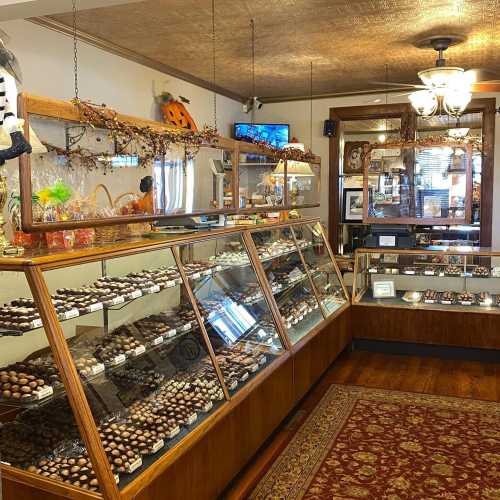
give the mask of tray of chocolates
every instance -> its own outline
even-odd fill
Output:
[[[449,291],[443,291],[440,296],[439,302],[442,304],[447,305],[451,305],[455,303],[456,301],[456,296],[455,292]]]
[[[429,304],[433,304],[439,301],[439,296],[440,296],[439,292],[438,292],[434,290],[428,289],[423,292],[422,299],[423,302]]]
[[[439,273],[437,269],[436,266],[431,265],[427,265],[424,267],[423,274],[426,276],[433,276]]]
[[[445,276],[455,277],[459,277],[463,275],[462,274],[463,268],[459,266],[455,265],[449,265],[445,268],[444,272]]]
[[[475,301],[475,297],[473,293],[468,292],[464,291],[465,292],[458,293],[457,296],[457,301],[459,304],[468,306],[473,304]]]
[[[87,455],[71,457],[57,456],[41,460],[35,465],[31,465],[27,467],[27,471],[33,473],[38,474],[49,479],[58,480],[89,491],[95,492],[99,492],[99,484],[91,463]]]
[[[485,307],[489,307],[495,304],[494,297],[488,292],[482,292],[477,294],[476,295],[476,300],[479,305]]]
[[[478,265],[473,269],[472,274],[475,277],[485,278],[490,276],[490,269],[487,267]]]

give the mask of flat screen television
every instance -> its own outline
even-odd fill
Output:
[[[234,123],[234,139],[248,142],[263,141],[277,148],[281,148],[290,141],[290,126],[287,124],[241,123]]]

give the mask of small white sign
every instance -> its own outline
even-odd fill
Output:
[[[141,290],[136,290],[127,295],[131,299],[133,299],[141,297],[143,294]]]
[[[196,279],[199,279],[201,277],[201,273],[199,272],[195,273],[194,273],[189,277],[194,280]]]
[[[142,354],[146,351],[146,347],[144,345],[140,345],[131,351],[133,357],[134,356],[138,356]]]
[[[153,454],[158,452],[158,451],[164,447],[164,443],[163,439],[162,439],[158,441],[152,446],[151,451]]]
[[[89,312],[93,312],[104,309],[103,308],[103,304],[99,302],[97,303],[91,304],[88,309],[89,309]]]
[[[395,283],[391,279],[386,281],[377,281],[373,283],[373,297],[378,299],[387,298],[391,298],[395,297]]]
[[[78,309],[74,308],[61,314],[61,319],[66,320],[74,318],[79,316],[79,312]]]
[[[152,341],[152,345],[155,346],[156,346],[164,342],[164,338],[163,336],[159,336]]]
[[[125,302],[125,297],[123,296],[118,296],[114,298],[108,303],[111,305],[116,305],[121,304]]]
[[[144,294],[151,294],[160,292],[160,286],[158,285],[154,285],[154,286],[147,288],[143,289]]]
[[[142,458],[138,458],[137,460],[127,466],[126,471],[126,472],[130,474],[132,473],[140,467],[142,466]]]
[[[90,372],[92,375],[96,375],[105,371],[105,365],[101,363],[97,363],[90,368]]]
[[[39,328],[43,326],[42,321],[39,317],[38,319],[33,320],[30,324],[31,328],[36,329],[34,328]]]
[[[168,288],[174,287],[177,284],[176,281],[168,281],[165,283],[165,287]]]
[[[123,363],[126,361],[126,357],[124,353],[120,354],[111,359],[111,360],[109,363],[110,365],[115,366]]]
[[[186,425],[190,425],[194,423],[197,419],[197,415],[196,413],[192,413],[186,420]]]
[[[172,329],[170,330],[164,334],[167,338],[171,338],[177,335],[177,331],[176,329]]]
[[[45,386],[33,393],[35,395],[36,399],[40,400],[48,397],[53,395],[54,391],[52,386]]]

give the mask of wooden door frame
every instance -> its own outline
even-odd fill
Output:
[[[414,140],[417,127],[417,117],[410,103],[399,103],[397,104],[381,104],[366,106],[355,106],[330,108],[328,117],[335,122],[336,134],[329,139],[329,180],[328,235],[330,244],[335,253],[338,253],[339,243],[340,209],[340,179],[339,175],[340,159],[340,126],[342,121],[350,121],[380,118],[380,119],[401,118],[402,122],[401,126],[403,137],[407,140]],[[492,241],[492,217],[493,195],[494,164],[495,120],[496,98],[480,98],[473,99],[467,108],[465,112],[482,112],[482,118],[483,158],[481,192],[481,219],[480,246],[489,247]]]

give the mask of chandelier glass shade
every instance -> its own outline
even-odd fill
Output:
[[[415,110],[419,115],[429,117],[433,116],[436,112],[438,108],[439,103],[436,94],[429,90],[421,90],[412,93],[408,96],[412,105]]]
[[[472,98],[471,88],[474,81],[474,76],[472,72],[465,72],[462,68],[456,67],[438,66],[421,71],[417,74],[427,89],[414,92],[408,96],[413,107],[418,114],[424,117],[432,117],[438,110],[443,111],[447,114],[454,117],[459,117],[465,110]]]

